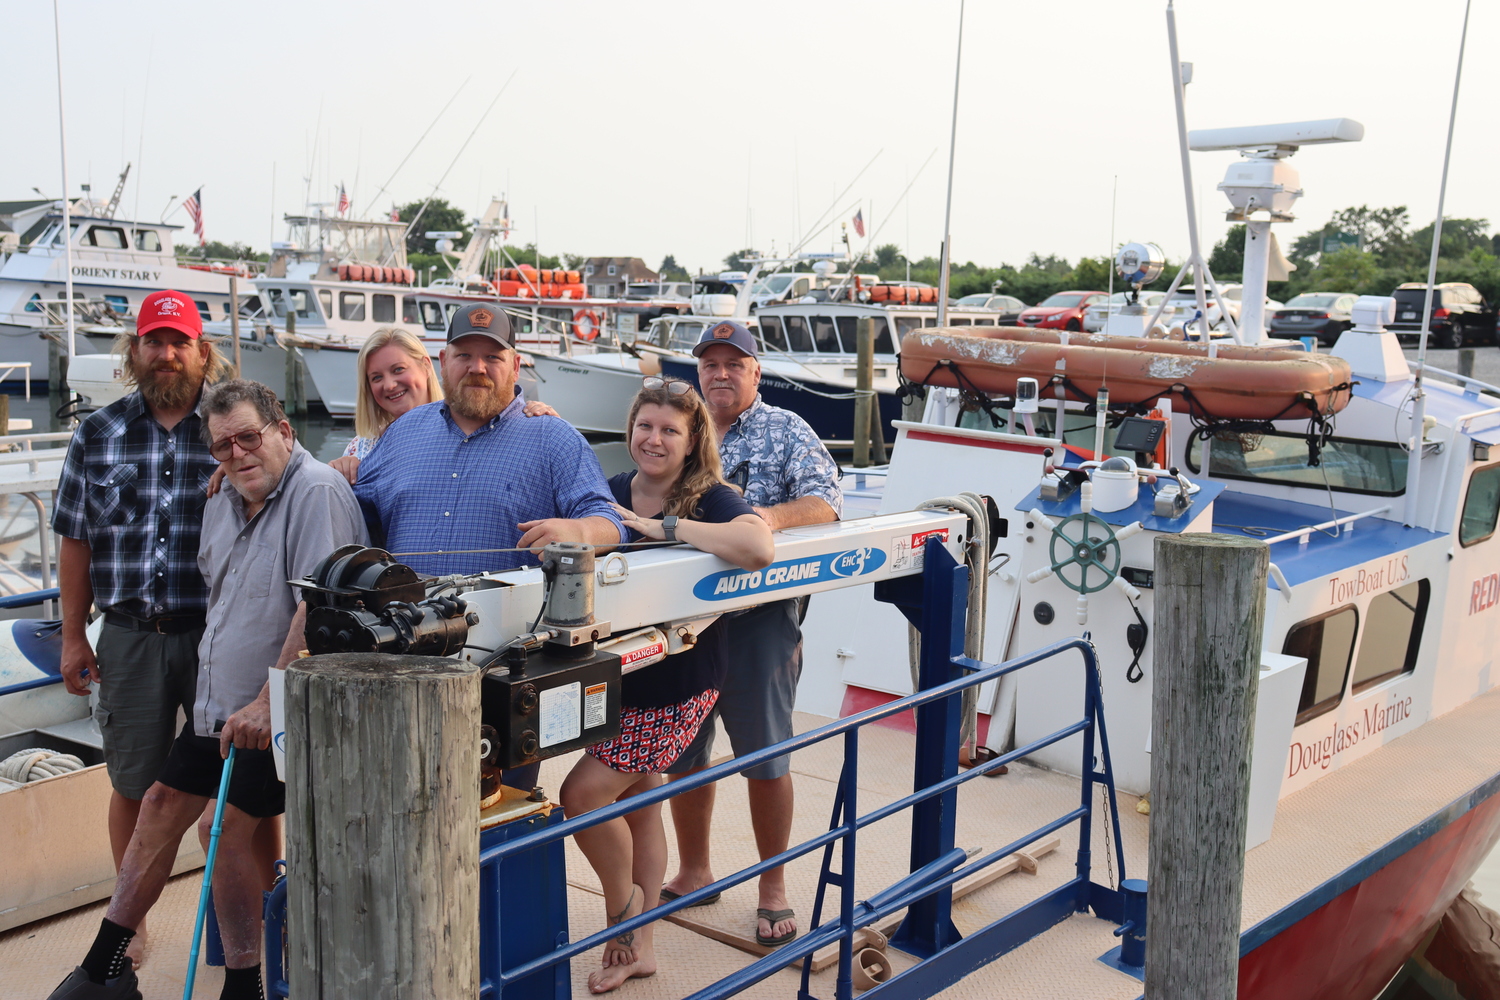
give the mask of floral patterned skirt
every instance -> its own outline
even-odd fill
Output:
[[[682,702],[655,708],[621,708],[620,735],[587,748],[587,752],[614,770],[627,773],[660,773],[675,762],[693,741],[716,703],[719,693],[716,689],[709,689]]]

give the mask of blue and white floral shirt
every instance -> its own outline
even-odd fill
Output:
[[[825,501],[837,515],[842,511],[842,493],[838,486],[839,468],[808,423],[793,411],[767,405],[758,393],[755,402],[737,418],[720,442],[720,453],[726,480],[744,489],[746,502],[758,507],[769,507],[814,495]]]

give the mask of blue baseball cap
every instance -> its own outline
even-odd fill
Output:
[[[749,357],[758,357],[758,352],[755,337],[745,325],[725,319],[706,328],[692,349],[693,356],[698,357],[710,346],[721,343],[727,344],[734,347]]]

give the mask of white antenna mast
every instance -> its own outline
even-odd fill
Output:
[[[69,195],[68,163],[63,92],[60,23],[58,0],[53,0],[55,37],[57,64],[59,131],[61,157],[63,220],[62,236],[64,243],[65,271],[65,294],[66,340],[67,354],[70,360],[75,356],[75,321],[73,307],[73,277],[71,243],[72,237],[71,214]]]
[[[961,0],[957,50],[955,62],[955,83],[952,122],[950,133],[950,155],[943,241],[942,245],[937,310],[937,326],[946,327],[948,294],[950,282],[949,270],[951,261],[951,213],[958,110],[959,88],[961,76],[962,37],[964,16],[964,0]]]
[[[1465,11],[1455,77],[1437,210],[1430,256],[1416,369],[1414,373],[1412,427],[1407,467],[1406,495],[1403,522],[1408,527],[1416,524],[1425,430],[1425,393],[1423,380],[1436,273],[1444,215],[1444,205],[1463,64],[1471,0],[1466,0]]]

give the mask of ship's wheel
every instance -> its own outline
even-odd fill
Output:
[[[1108,587],[1118,575],[1121,564],[1120,545],[1111,525],[1087,512],[1070,516],[1053,527],[1049,552],[1052,571],[1063,585],[1080,594],[1096,593]]]

